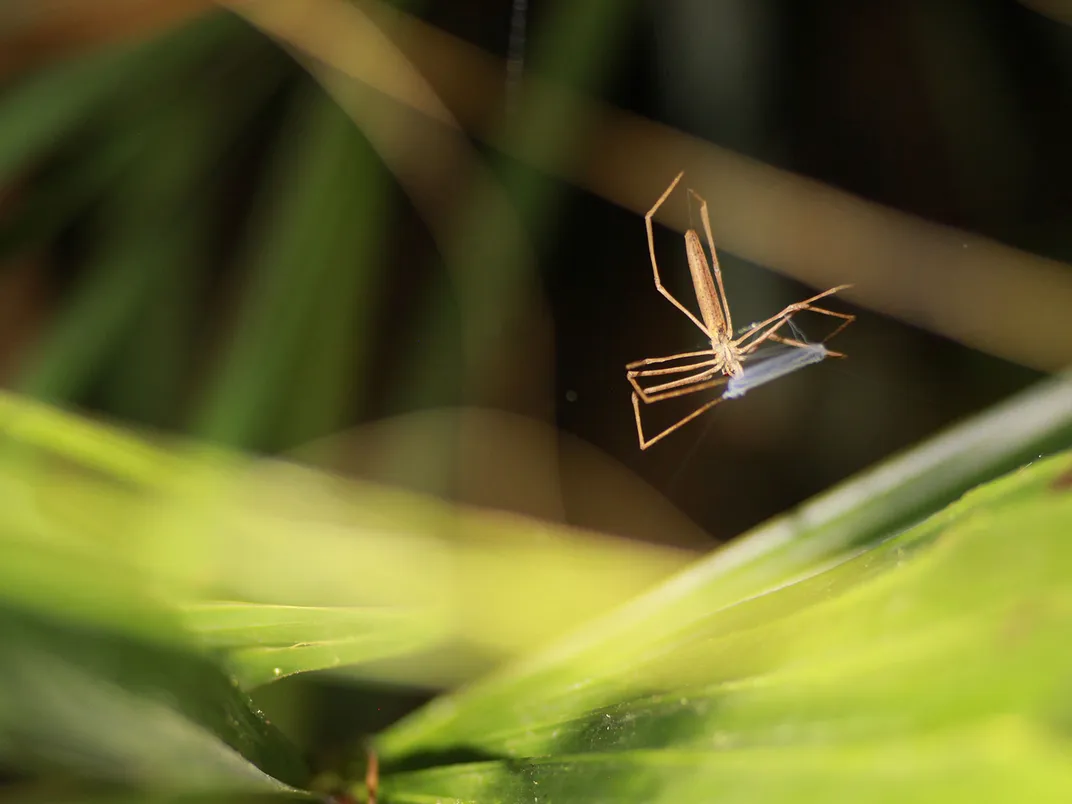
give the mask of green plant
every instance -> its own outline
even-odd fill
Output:
[[[0,400],[0,799],[83,802],[313,800],[332,794],[366,800],[364,751],[353,747],[324,770],[256,703],[284,680],[318,673],[350,688],[413,684],[442,694],[368,739],[379,760],[379,802],[486,801],[1066,801],[1072,794],[1069,691],[1072,558],[1072,375],[1057,376],[790,511],[704,558],[350,480],[295,462],[257,457],[335,430],[374,403],[380,380],[369,370],[374,324],[386,290],[387,156],[408,131],[353,126],[354,82],[332,81],[336,60],[310,66],[340,105],[236,17],[211,13],[152,42],[106,49],[16,81],[0,101],[0,184],[23,193],[11,216],[0,220],[0,256],[35,255],[72,227],[97,229],[48,325]],[[434,170],[418,206],[450,187],[451,210],[432,228],[450,277],[419,298],[401,375],[389,390],[402,409],[453,401],[501,382],[503,333],[532,299],[525,233],[550,230],[557,187],[532,168],[567,165],[594,110],[568,94],[536,93],[532,105],[481,132],[516,159],[490,158],[514,205],[477,171],[463,192]],[[534,60],[565,84],[588,86],[606,72],[611,44],[626,28],[622,3],[563,4]],[[222,178],[251,140],[266,150],[267,171],[254,182],[252,214],[227,230]],[[206,315],[201,305],[228,248],[237,253],[246,289]],[[191,434],[186,440],[109,426],[64,410],[88,402],[128,421]],[[279,132],[258,130],[273,108],[286,109]]]
[[[1009,800],[1062,800],[1072,789],[1068,758],[1068,653],[1072,455],[1060,453],[976,489],[924,519],[921,514],[998,467],[1067,437],[1072,379],[1064,376],[891,463],[697,563],[609,612],[605,605],[626,590],[673,568],[674,558],[652,570],[653,555],[564,533],[546,541],[548,529],[339,480],[315,471],[176,444],[167,448],[12,397],[0,397],[0,428],[9,437],[2,475],[0,594],[4,647],[0,664],[0,757],[10,770],[65,779],[71,800],[90,800],[99,784],[131,796],[276,792],[297,796],[316,781],[292,746],[252,705],[244,691],[282,675],[392,656],[402,660],[461,638],[517,657],[490,675],[435,701],[373,738],[381,761],[381,801],[683,801],[718,800]],[[529,587],[540,554],[546,563],[539,581],[599,616],[536,651],[524,647],[549,636]],[[1001,447],[1002,427],[1023,412],[1064,412]],[[501,624],[477,615],[488,608],[503,611],[517,641],[504,640]],[[360,798],[361,774],[339,770]],[[508,579],[497,586],[471,583],[489,575]],[[568,578],[580,566],[592,589]]]

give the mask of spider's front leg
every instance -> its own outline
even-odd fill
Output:
[[[801,342],[775,335],[797,313],[807,311],[842,319],[842,323],[820,342],[824,343],[833,338],[856,319],[854,314],[841,313],[816,306],[812,302],[851,287],[851,285],[842,285],[830,289],[800,302],[789,305],[776,315],[753,325],[742,335],[733,342],[743,356],[753,352],[764,342],[770,339],[796,346],[805,345]],[[831,352],[831,356],[840,356],[840,354]]]

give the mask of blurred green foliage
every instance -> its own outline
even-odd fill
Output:
[[[75,255],[57,311],[0,400],[0,768],[12,781],[0,797],[24,801],[309,799],[320,785],[309,760],[249,695],[283,676],[349,668],[348,683],[440,684],[440,663],[471,681],[375,736],[382,763],[380,801],[648,801],[1068,800],[1072,795],[1068,695],[1072,508],[1069,453],[1053,456],[957,498],[977,484],[1072,443],[1072,376],[1058,377],[867,473],[686,569],[684,553],[619,543],[524,519],[465,509],[237,451],[278,451],[341,428],[382,393],[372,367],[373,331],[388,299],[389,174],[369,142],[340,108],[269,43],[226,14],[212,14],[151,42],[112,48],[18,79],[0,98],[0,185],[21,189],[14,211],[0,223],[0,258],[7,262],[63,242]],[[454,357],[466,347],[487,355],[522,306],[532,275],[490,195],[459,193],[451,278],[421,300],[392,404],[399,407],[461,398]],[[531,62],[580,88],[600,84],[629,18],[619,3],[562,4]],[[518,152],[571,158],[585,121],[570,110],[536,107],[503,122]],[[557,209],[554,185],[519,164],[492,159],[529,232],[547,233]],[[97,424],[40,403],[96,406],[134,423],[187,432],[201,441],[176,442]],[[226,186],[251,184],[252,209],[233,209]],[[456,324],[458,306],[478,314],[467,343]],[[360,758],[340,777],[362,799]],[[240,270],[235,288],[217,270],[233,257]],[[275,113],[287,121],[280,130],[262,130]]]
[[[1072,792],[1068,756],[1068,654],[1072,456],[1065,452],[983,486],[908,530],[877,532],[862,540],[836,515],[776,540],[777,522],[461,691],[443,696],[378,735],[383,801],[524,800],[545,794],[566,801],[699,801],[718,789],[723,800],[851,801],[871,790],[879,797],[1003,801],[1016,789],[1054,802]],[[0,622],[0,763],[24,776],[83,780],[89,801],[96,783],[163,793],[318,786],[303,757],[241,691],[292,673],[419,654],[455,628],[468,640],[495,639],[495,625],[471,613],[497,609],[516,630],[547,613],[524,590],[540,537],[526,521],[465,516],[403,513],[397,492],[348,484],[305,469],[263,466],[215,451],[150,446],[124,434],[8,397],[0,424],[9,441],[0,478]],[[546,545],[549,573],[538,582],[547,595],[572,597],[575,612],[610,579],[594,573],[651,571],[651,553],[572,543],[565,533]],[[902,515],[866,476],[832,492],[897,522]],[[89,453],[138,455],[142,460],[140,489]],[[960,454],[980,456],[980,426],[1003,421],[1008,410],[968,425]],[[1024,411],[1056,391],[1072,394],[1072,378],[1062,378],[1012,404]],[[890,487],[916,479],[903,470],[935,448],[925,445],[900,459]],[[493,553],[472,552],[472,536],[491,525]],[[332,525],[332,499],[359,516]],[[473,591],[471,581],[498,576],[506,583]],[[303,596],[336,605],[292,605]],[[305,505],[279,504],[296,492]],[[407,531],[420,547],[407,556]],[[109,498],[103,478],[122,490]],[[139,464],[111,461],[120,472]]]

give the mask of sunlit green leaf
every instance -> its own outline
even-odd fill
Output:
[[[367,608],[336,608],[262,605],[245,603],[221,602],[188,605],[183,611],[185,621],[191,630],[200,635],[204,643],[227,652],[229,665],[243,687],[250,688],[299,672],[336,668],[416,652],[435,642],[440,635],[439,631],[429,632],[428,623],[435,623],[434,618],[403,610]]]
[[[432,802],[586,802],[590,804],[629,804],[633,802],[720,802],[748,804],[755,802],[935,802],[1064,802],[1072,793],[1072,765],[1068,760],[1067,743],[1021,719],[1009,716],[966,730],[940,731],[903,740],[873,742],[862,739],[835,749],[796,744],[741,750],[654,750],[552,757],[456,765],[384,778],[380,798],[392,804],[428,804]]]
[[[1067,640],[1072,624],[1072,499],[1055,481],[1072,470],[1072,455],[1042,461],[971,493],[914,529],[746,598],[726,599],[714,562],[699,566],[563,643],[453,695],[445,696],[390,729],[378,740],[392,802],[436,794],[446,800],[525,800],[533,796],[565,801],[686,801],[707,789],[714,800],[856,801],[872,779],[879,798],[936,800],[958,792],[977,800],[1002,801],[1016,785],[1055,802],[1072,791],[1067,724],[1072,701],[1065,682],[1072,670]],[[882,781],[896,767],[897,780]]]
[[[430,498],[339,478],[301,466],[177,444],[155,448],[127,434],[15,398],[0,396],[0,413],[5,429],[25,449],[44,448],[32,470],[14,454],[0,472],[8,502],[0,518],[14,554],[24,555],[7,592],[22,604],[85,621],[141,631],[139,609],[125,610],[123,601],[153,595],[188,612],[187,624],[210,639],[219,628],[228,637],[216,646],[232,655],[234,672],[248,685],[295,672],[411,654],[423,683],[436,683],[422,651],[460,648],[485,667],[499,657],[524,651],[586,617],[604,612],[683,566],[692,556],[684,551],[642,545],[487,511],[459,509]],[[292,618],[300,611],[302,620],[282,630],[279,617]],[[77,578],[81,565],[96,569],[83,583]]]

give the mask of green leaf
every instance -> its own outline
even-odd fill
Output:
[[[294,672],[398,656],[409,661],[389,667],[395,681],[444,682],[428,651],[454,663],[441,671],[452,679],[463,666],[468,673],[560,632],[581,618],[604,612],[683,566],[691,554],[606,538],[497,513],[459,509],[429,498],[343,479],[292,464],[254,459],[217,450],[179,445],[156,448],[117,429],[90,423],[23,399],[0,395],[0,429],[39,460],[31,466],[15,451],[0,467],[0,546],[21,559],[0,567],[0,594],[25,607],[82,622],[146,635],[157,627],[130,601],[154,597],[181,608],[196,631],[229,655],[234,673],[249,685]],[[550,586],[564,590],[537,608],[529,604]]]
[[[206,58],[201,41],[181,52],[175,75],[155,64],[151,96],[115,109],[110,108],[94,129],[98,137],[95,169],[86,171],[88,178],[72,177],[76,199],[87,191],[80,187],[124,168],[116,195],[107,199],[102,228],[107,231],[100,252],[92,256],[60,318],[31,353],[19,382],[20,391],[46,399],[77,398],[120,350],[145,352],[149,332],[193,326],[180,304],[204,262],[207,210],[196,200],[240,125],[247,122],[279,75],[270,63],[255,81],[225,100],[204,89],[189,89],[191,63]],[[148,415],[154,405],[166,406],[175,394],[162,394],[164,400],[152,400],[154,374],[181,378],[180,368],[163,356],[177,349],[167,343],[141,365],[129,359],[122,362],[133,381],[112,383],[121,400],[119,409],[140,405]],[[214,20],[207,41],[236,32]],[[239,37],[234,50],[247,56],[245,44]],[[167,39],[157,47],[167,57],[169,50]]]
[[[800,744],[739,751],[656,750],[464,764],[384,778],[379,799],[389,804],[429,804],[433,802],[584,802],[591,804],[641,802],[719,802],[749,804],[756,802],[935,802],[1065,802],[1072,793],[1072,773],[1067,744],[1017,718],[1005,718],[969,730],[940,732],[910,739],[874,742],[864,740],[832,750]]]
[[[311,796],[305,793],[271,792],[265,793],[243,792],[198,791],[194,792],[186,791],[173,792],[157,790],[149,791],[138,791],[118,786],[106,785],[96,785],[89,789],[83,784],[74,785],[69,782],[49,781],[8,787],[6,795],[0,795],[0,804],[15,802],[19,804],[281,804],[287,801],[309,801]],[[323,801],[322,797],[314,800]]]
[[[294,750],[252,707],[248,698],[213,664],[190,650],[137,640],[121,634],[63,624],[10,608],[0,608],[0,630],[4,642],[0,657],[0,759],[11,766],[164,790],[283,790],[306,783],[309,774]]]
[[[906,779],[977,761],[996,741],[1015,740],[1033,755],[1010,784],[1064,783],[1049,747],[1067,733],[1070,708],[1061,682],[1072,668],[1061,647],[1068,629],[1070,553],[1063,535],[1072,527],[1072,496],[1059,488],[1070,467],[1066,456],[1042,462],[973,493],[935,516],[896,535],[922,505],[944,497],[972,477],[1066,435],[1071,382],[1063,376],[823,497],[522,662],[431,706],[381,735],[384,791],[401,799],[440,784],[436,796],[467,795],[465,785],[487,784],[482,794],[495,800],[529,777],[550,785],[563,768],[593,768],[603,787],[586,789],[586,801],[607,790],[648,801],[680,794],[676,780],[694,777],[701,786],[765,763],[793,784],[837,796],[852,773],[824,777],[813,769],[868,769],[875,756],[944,741],[964,746],[944,766],[908,765]],[[504,656],[547,637],[580,611],[594,614],[642,588],[682,559],[678,554],[624,550],[586,535],[493,513],[460,510],[402,492],[345,481],[293,465],[174,445],[156,447],[128,434],[14,397],[0,395],[0,430],[45,458],[30,470],[13,455],[0,465],[0,532],[5,560],[0,563],[0,600],[28,616],[86,633],[105,632],[161,654],[200,655],[172,607],[179,606],[204,639],[233,654],[236,668],[262,673],[267,664],[241,663],[264,648],[294,660],[292,669],[321,667],[351,626],[368,629],[367,658],[382,649],[415,652],[422,640],[463,639]],[[16,725],[37,720],[75,727],[55,705],[49,684],[5,701]],[[77,640],[58,638],[59,649],[24,628],[17,657],[59,654]],[[105,741],[103,766],[117,768],[122,747]],[[44,739],[26,761],[52,762]],[[379,638],[414,634],[415,644],[379,642]],[[239,606],[206,605],[222,599],[247,601]],[[131,720],[120,704],[115,721]]]
[[[736,801],[946,800],[1005,801],[1014,789],[1031,800],[1062,800],[1072,794],[1070,751],[1072,653],[1066,648],[1072,620],[1072,497],[1058,481],[1072,471],[1072,454],[1062,454],[981,487],[916,527],[763,588],[750,587],[711,559],[556,645],[455,694],[441,697],[379,737],[385,801],[447,800],[668,801]]]
[[[317,87],[298,95],[298,108],[282,137],[279,157],[263,193],[256,228],[264,237],[254,241],[252,289],[243,307],[227,355],[192,430],[213,441],[251,448],[276,447],[280,434],[301,440],[325,434],[337,426],[350,389],[342,378],[355,369],[356,339],[375,302],[373,257],[378,240],[377,193],[382,177],[367,145],[346,115]],[[284,389],[300,384],[306,391],[290,411],[279,408]]]
[[[631,667],[637,656],[666,640],[683,639],[714,611],[738,611],[742,602],[843,563],[857,551],[878,544],[919,519],[919,512],[936,503],[945,503],[990,469],[1027,459],[1048,446],[1071,442],[1072,376],[1067,374],[1047,382],[818,497],[799,510],[770,522],[713,554],[685,572],[552,648],[486,681],[465,695],[472,708],[459,709],[449,697],[389,731],[380,746],[387,756],[408,753],[417,745],[454,743],[468,716],[476,718],[473,728],[483,734],[490,727],[475,714],[482,706],[502,717],[514,707],[518,722],[527,722],[526,706],[543,713],[548,699],[582,710],[617,700],[592,682],[593,672],[612,678],[618,668]],[[955,505],[912,533],[916,542],[898,541],[899,550],[920,542],[959,510]],[[592,700],[570,702],[579,676],[585,680],[582,689],[591,691]],[[993,489],[1019,488],[1011,478]],[[872,562],[884,552],[867,553],[861,561]]]
[[[199,634],[206,645],[227,651],[229,665],[242,687],[247,689],[300,672],[337,668],[416,652],[435,642],[441,633],[428,627],[429,618],[413,612],[369,607],[312,607],[265,605],[231,602],[211,602],[188,605],[184,610],[185,620],[191,630]]]
[[[17,171],[27,168],[80,125],[111,103],[189,65],[220,45],[235,29],[235,20],[222,13],[206,16],[154,40],[102,50],[49,68],[17,83],[0,101],[0,186],[8,185]]]
[[[15,254],[35,246],[41,246],[57,237],[63,226],[103,193],[107,187],[116,183],[120,174],[130,164],[129,141],[111,139],[94,145],[83,142],[82,147],[91,152],[79,160],[57,160],[60,164],[35,176],[35,180],[25,187],[24,193],[6,220],[0,220],[0,258]]]

